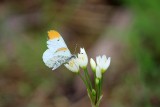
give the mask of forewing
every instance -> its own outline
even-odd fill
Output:
[[[64,47],[68,49],[68,48],[65,42],[61,36],[58,38],[57,38],[50,40],[47,41],[47,47],[55,52],[56,50],[62,47]]]

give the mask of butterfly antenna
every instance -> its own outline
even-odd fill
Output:
[[[74,55],[75,54],[77,47],[77,43],[74,51]]]

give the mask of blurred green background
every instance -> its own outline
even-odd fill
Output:
[[[103,90],[104,96],[100,107],[160,107],[160,25],[160,4],[159,0],[1,0],[0,3],[0,107],[90,107],[90,103],[86,93],[85,87],[79,77],[75,75],[64,67],[63,66],[54,71],[45,66],[45,65],[42,61],[42,54],[47,49],[46,45],[47,37],[47,30],[54,29],[59,31],[65,40],[72,53],[73,53],[77,43],[78,47],[76,53],[79,53],[79,47],[85,47],[89,57],[95,58],[98,55],[106,55],[112,57],[111,65],[105,75]]]

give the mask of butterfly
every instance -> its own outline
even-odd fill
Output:
[[[42,56],[43,61],[45,64],[47,66],[53,70],[57,69],[59,67],[63,64],[68,62],[72,59],[77,57],[76,56],[71,54],[71,53],[67,46],[62,37],[58,32],[54,30],[50,30],[49,32],[48,30],[48,38],[47,45],[48,49],[43,53],[43,58]]]

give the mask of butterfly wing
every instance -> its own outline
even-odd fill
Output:
[[[52,30],[48,32],[49,41],[48,39],[47,44],[48,49],[44,52],[43,56],[43,60],[47,67],[48,66],[50,68],[54,68],[51,70],[54,70],[60,66],[64,63],[67,62],[67,61],[72,55],[69,50],[63,39],[59,33],[55,31]]]
[[[54,57],[54,59],[52,69],[53,70],[57,69],[57,68],[68,61],[69,57],[63,56],[58,56]]]
[[[64,47],[68,49],[69,52],[69,50],[66,44],[61,35],[57,32],[53,30],[49,31],[48,34],[49,40],[47,42],[47,47],[55,52],[57,49]]]
[[[44,52],[43,56],[43,60],[47,67],[48,66],[50,69],[51,67],[53,71],[54,70],[60,66],[68,61],[72,55],[70,53],[67,49],[68,48],[61,48],[57,49],[54,53],[53,50],[48,49]]]
[[[59,48],[63,47],[68,48],[64,41],[62,37],[58,38],[56,38],[52,40],[48,40],[47,42],[47,46],[48,48],[53,50],[54,51],[55,51]]]

